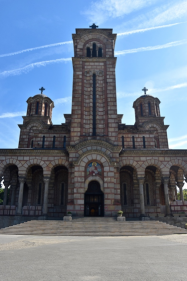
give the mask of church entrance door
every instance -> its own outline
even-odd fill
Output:
[[[104,195],[102,191],[101,192],[100,184],[96,181],[91,181],[88,186],[88,188],[85,194],[84,203],[85,201],[84,208],[84,212],[85,216],[94,217],[99,217],[104,216]]]

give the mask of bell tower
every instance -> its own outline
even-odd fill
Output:
[[[117,57],[114,57],[114,52],[116,37],[117,35],[112,33],[112,29],[98,29],[94,23],[90,28],[76,29],[76,34],[73,34],[74,56],[72,59],[73,65],[73,91],[72,104],[71,127],[71,146],[83,139],[109,139],[113,144],[117,144],[118,125],[116,96],[116,89],[115,70]]]

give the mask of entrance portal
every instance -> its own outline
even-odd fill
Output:
[[[88,186],[88,188],[85,194],[84,203],[85,201],[84,208],[84,212],[85,216],[94,216],[92,217],[104,216],[104,195],[102,191],[101,192],[100,184],[96,181],[91,181]]]

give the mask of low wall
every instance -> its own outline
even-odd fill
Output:
[[[0,216],[0,228],[3,228],[11,226],[22,223],[32,220],[36,220],[39,219],[35,217],[17,216]]]
[[[185,228],[185,226],[187,223],[187,216],[183,216],[185,217],[160,217],[155,219],[158,220],[162,222],[164,222],[168,224],[180,227]]]

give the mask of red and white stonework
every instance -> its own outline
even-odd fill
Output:
[[[116,35],[112,33],[112,29],[76,29],[76,34],[73,34],[74,51],[73,64],[73,83],[72,110],[71,114],[64,114],[66,122],[60,125],[53,125],[52,120],[53,101],[42,93],[28,99],[27,115],[23,117],[23,124],[19,125],[20,129],[19,149],[0,149],[0,175],[4,181],[5,189],[3,205],[0,206],[0,215],[12,216],[16,215],[29,216],[63,217],[70,210],[74,216],[116,216],[118,210],[123,210],[126,217],[153,216],[168,215],[187,210],[182,191],[184,178],[187,174],[187,150],[174,150],[168,148],[167,130],[168,126],[164,124],[164,117],[160,116],[159,99],[149,95],[141,95],[133,104],[136,121],[134,125],[121,124],[123,114],[117,114],[115,69],[116,65],[116,58],[114,54]],[[181,201],[176,201],[176,184],[181,192]]]

